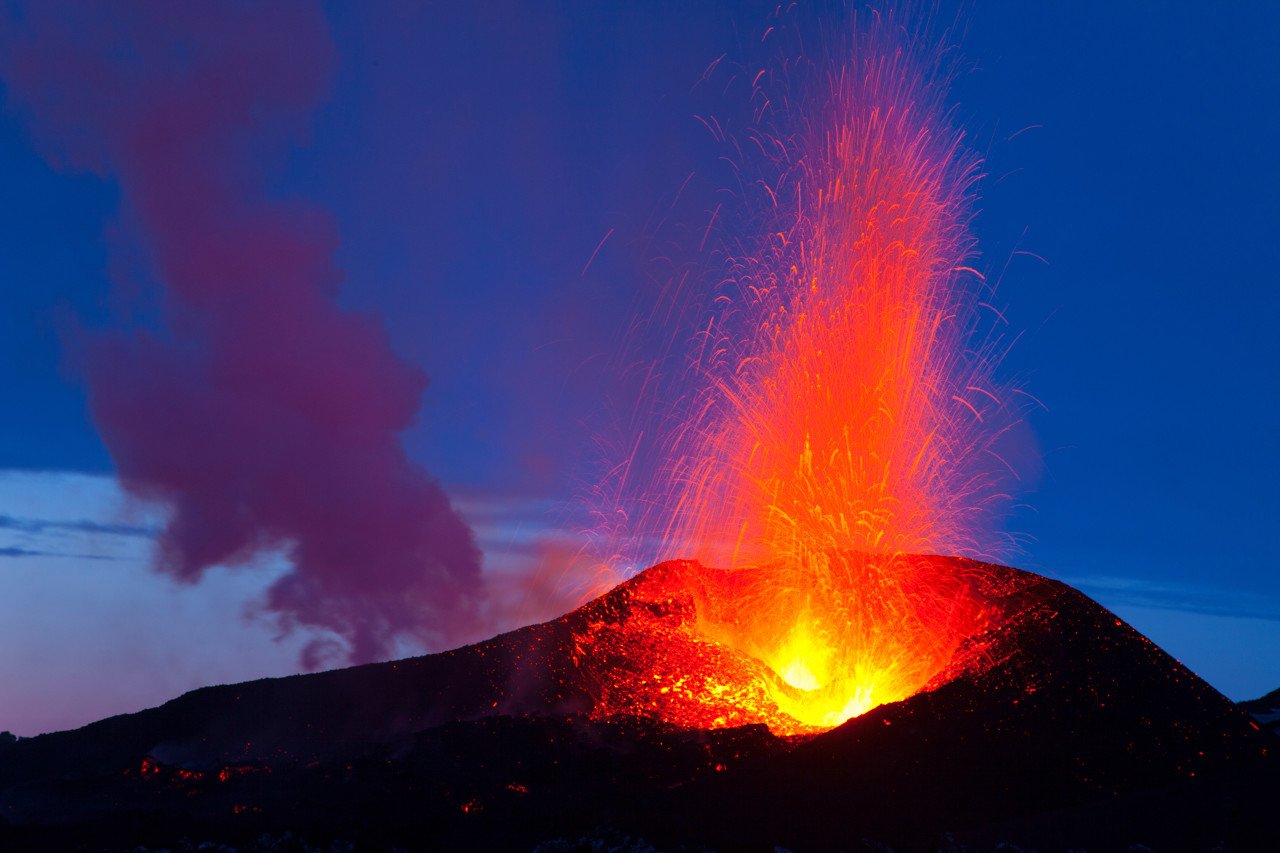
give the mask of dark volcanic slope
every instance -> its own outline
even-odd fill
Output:
[[[1248,713],[1265,728],[1280,734],[1280,688],[1255,699],[1238,702],[1236,706]]]
[[[640,691],[626,714],[601,717],[601,708],[617,709],[618,683],[644,674],[628,651],[646,647],[645,668],[683,665],[695,704],[700,675],[735,667],[746,673],[760,664],[692,637],[689,588],[715,582],[719,574],[691,563],[663,563],[565,617],[449,653],[317,674],[196,690],[159,708],[0,747],[0,846],[123,848],[205,838],[235,843],[287,830],[321,842],[343,837],[373,849],[451,847],[527,849],[552,839],[613,832],[642,836],[659,845],[700,844],[722,849],[836,849],[875,839],[902,848],[925,847],[946,831],[980,847],[1004,840],[1047,847],[1126,848],[1131,841],[1179,849],[1208,849],[1219,841],[1243,850],[1280,841],[1267,810],[1280,792],[1274,736],[1108,611],[1066,585],[1016,570],[944,558],[921,558],[969,583],[993,614],[985,631],[969,639],[927,691],[812,738],[775,739],[762,725],[682,730],[651,718],[656,706]],[[656,667],[650,645],[680,653]]]

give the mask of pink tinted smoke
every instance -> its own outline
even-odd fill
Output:
[[[481,589],[479,555],[471,532],[438,485],[406,456],[398,438],[416,414],[427,377],[395,353],[378,319],[343,311],[333,302],[341,277],[333,262],[337,229],[325,213],[301,201],[272,198],[265,186],[266,166],[288,151],[326,91],[335,56],[323,15],[314,4],[68,4],[40,2],[1,18],[0,61],[11,104],[27,114],[45,156],[55,165],[96,171],[119,182],[125,226],[146,250],[152,275],[163,290],[160,324],[87,334],[78,347],[93,416],[129,492],[165,504],[171,511],[157,549],[160,570],[192,583],[213,565],[246,563],[267,549],[286,548],[294,569],[271,588],[266,604],[286,629],[302,626],[331,631],[343,639],[353,662],[383,658],[400,638],[431,647],[471,630]],[[323,640],[303,660],[319,665]]]

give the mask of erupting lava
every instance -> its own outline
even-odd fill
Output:
[[[748,227],[761,237],[737,250],[696,344],[694,391],[685,398],[674,434],[665,437],[666,468],[643,501],[659,508],[665,553],[732,569],[723,583],[705,586],[695,596],[697,630],[704,638],[752,657],[772,671],[763,688],[782,716],[770,725],[787,732],[829,726],[922,689],[980,623],[981,607],[962,583],[922,570],[913,553],[990,557],[1004,550],[996,526],[1013,470],[1001,456],[1001,446],[1020,419],[1007,388],[994,381],[997,341],[978,334],[984,303],[985,280],[971,267],[974,243],[968,228],[978,159],[966,152],[947,112],[941,54],[905,37],[901,22],[885,16],[851,37],[839,63],[792,62],[755,75],[751,103],[759,104],[756,125],[734,147]]]

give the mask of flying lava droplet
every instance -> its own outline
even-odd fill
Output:
[[[694,592],[699,635],[763,663],[763,690],[781,715],[770,724],[781,731],[827,727],[922,690],[981,620],[981,608],[962,584],[920,571],[914,553],[990,558],[1006,553],[1008,539],[998,528],[1016,476],[1002,449],[1021,426],[1023,397],[995,378],[1002,342],[982,325],[991,289],[974,267],[975,242],[969,229],[979,165],[950,119],[943,50],[886,15],[875,16],[817,59],[792,56],[768,73],[754,74],[752,102],[761,104],[753,127],[733,144],[743,185],[737,195],[755,235],[736,240],[711,313],[695,342],[691,388],[679,406],[678,426],[662,438],[667,464],[637,501],[659,517],[664,554],[724,568],[732,579]]]

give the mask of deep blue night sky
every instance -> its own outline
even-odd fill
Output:
[[[1258,648],[1256,637],[1280,638],[1280,497],[1280,334],[1280,238],[1280,4],[1233,5],[980,2],[963,9],[962,72],[952,89],[957,118],[987,162],[976,226],[984,269],[1002,275],[999,293],[1012,326],[1026,332],[1005,363],[1048,408],[1031,416],[1046,468],[1013,526],[1028,536],[1022,566],[1071,581],[1124,615],[1236,699],[1280,685],[1276,648]],[[548,4],[327,4],[339,66],[310,144],[275,169],[281,192],[300,193],[332,211],[339,225],[344,305],[381,314],[399,351],[432,377],[420,418],[404,437],[410,453],[456,495],[565,501],[580,487],[618,336],[645,299],[653,220],[690,172],[708,171],[715,156],[688,92],[707,64],[758,30],[771,3]],[[73,318],[88,325],[119,323],[108,276],[117,188],[93,176],[53,171],[37,153],[21,115],[0,113],[0,342],[0,469],[112,473],[112,461],[87,416],[84,391],[64,359],[58,329]],[[0,516],[22,516],[21,494],[0,507]],[[0,589],[8,569],[25,558],[0,556]]]

